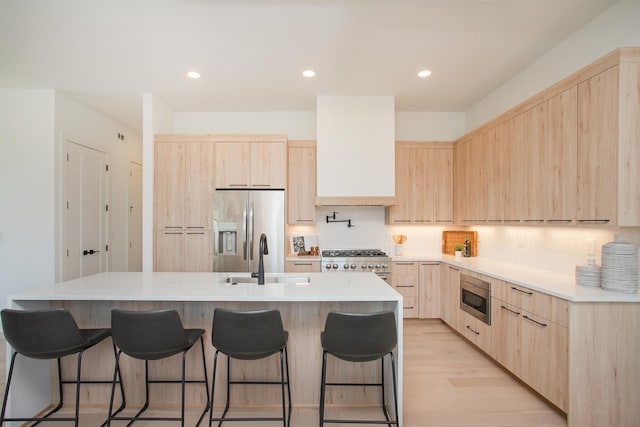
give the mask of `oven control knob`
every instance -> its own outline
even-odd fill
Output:
[[[366,264],[362,264],[361,267],[361,269],[366,269],[367,267],[367,265]]]
[[[332,267],[332,265],[331,264],[327,264],[326,267],[326,269],[331,269]]]
[[[376,269],[380,269],[381,267],[381,265],[380,264],[376,264],[375,267]]]
[[[373,264],[369,264],[368,267],[369,269],[373,269],[374,268]]]
[[[382,266],[383,267],[381,268],[386,270],[388,267],[388,265],[387,264],[383,264]]]
[[[352,269],[356,269],[356,264],[351,264],[350,267]]]
[[[337,270],[338,269],[338,265],[336,264],[334,264],[332,265],[333,269]]]
[[[344,264],[343,268],[345,269],[349,269],[350,268],[349,264]]]

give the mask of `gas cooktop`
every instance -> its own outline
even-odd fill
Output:
[[[322,250],[320,255],[324,258],[333,257],[331,258],[360,257],[387,257],[386,253],[380,250],[376,249],[329,249],[327,250]]]

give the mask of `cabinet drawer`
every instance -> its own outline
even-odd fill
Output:
[[[418,301],[418,297],[403,297],[403,318],[417,318],[419,312]]]
[[[498,280],[494,280],[492,288],[492,295],[497,298],[509,304],[564,326],[568,326],[568,301],[522,286],[511,283]]]
[[[285,261],[284,268],[285,272],[321,272],[321,263],[318,261]]]
[[[459,326],[461,333],[470,341],[486,353],[490,352],[491,346],[491,327],[485,323],[465,312],[461,312],[460,318],[461,322]]]

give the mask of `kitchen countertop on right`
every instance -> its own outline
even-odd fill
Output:
[[[555,296],[573,302],[615,302],[640,303],[640,293],[636,292],[631,294],[608,291],[601,288],[577,285],[574,276],[557,273],[531,267],[497,261],[487,258],[479,257],[463,258],[441,254],[420,256],[396,256],[392,258],[394,262],[411,261],[437,261],[472,271]]]

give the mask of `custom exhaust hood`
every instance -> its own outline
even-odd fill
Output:
[[[317,190],[316,205],[321,206],[357,205],[386,206],[395,204],[395,108],[393,96],[317,96]]]

